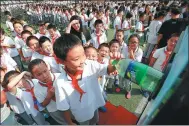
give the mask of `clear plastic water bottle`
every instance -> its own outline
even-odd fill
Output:
[[[81,37],[83,45],[87,44],[86,43],[86,38],[83,32],[81,32]]]

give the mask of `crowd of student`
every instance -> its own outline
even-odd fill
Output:
[[[126,98],[131,98],[132,83],[128,80],[119,76],[116,71],[114,66],[111,65],[111,61],[115,59],[128,58],[138,62],[142,62],[160,71],[164,71],[176,45],[181,32],[185,29],[188,24],[189,6],[188,2],[174,3],[170,4],[166,3],[155,2],[150,4],[139,4],[135,3],[121,4],[120,5],[107,3],[103,6],[100,4],[83,5],[78,3],[75,7],[66,8],[56,5],[56,6],[45,4],[33,4],[26,6],[26,10],[29,17],[28,23],[25,21],[14,17],[9,10],[4,12],[7,17],[6,26],[10,29],[12,36],[7,36],[3,28],[0,29],[0,35],[1,46],[0,51],[1,63],[0,67],[1,77],[1,124],[9,125],[18,124],[14,114],[16,114],[29,125],[47,125],[50,123],[44,119],[46,114],[53,118],[56,124],[97,124],[99,120],[98,109],[105,112],[106,108],[104,106],[107,99],[105,91],[112,91],[112,86],[116,85],[123,90],[127,89]],[[114,38],[109,43],[107,38],[111,23],[114,30]],[[65,32],[61,35],[57,27],[66,24]],[[140,45],[142,41],[146,42],[146,46],[143,51]],[[145,97],[148,97],[150,93],[142,90]],[[33,27],[34,23],[38,28],[36,33]]]

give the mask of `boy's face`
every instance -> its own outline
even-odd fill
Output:
[[[33,28],[29,27],[28,27],[24,30],[27,30],[31,32],[33,35],[34,33],[34,32]]]
[[[23,34],[22,37],[22,38],[24,41],[25,43],[27,39],[27,38],[31,35],[27,34]]]
[[[109,48],[107,47],[101,47],[99,50],[99,56],[103,58],[107,57],[109,54]]]
[[[34,51],[38,52],[40,49],[39,43],[38,40],[34,39],[31,39],[29,42],[29,47]]]
[[[97,55],[97,51],[95,49],[91,48],[90,48],[85,51],[86,57],[87,59],[96,61],[98,57]]]
[[[176,45],[179,38],[177,37],[171,37],[168,41],[167,47],[168,47],[170,51],[173,51]]]
[[[50,35],[50,36],[54,36],[56,32],[56,31],[53,30],[55,29],[48,29],[48,31]]]
[[[119,43],[113,43],[110,48],[110,51],[113,52],[119,52],[119,49],[120,47]]]
[[[18,34],[22,34],[21,33],[23,30],[23,26],[21,24],[17,23],[15,24],[14,25],[14,29]]]
[[[75,71],[75,72],[79,70],[83,70],[84,64],[84,63],[86,59],[85,53],[82,45],[77,45],[75,46],[71,49],[68,51],[67,56],[65,61],[63,61],[63,63],[66,67],[68,69],[71,71]]]
[[[52,43],[47,40],[48,41],[45,41],[42,45],[42,49],[44,53],[49,54],[53,54],[53,48]]]
[[[46,25],[40,25],[39,27],[39,31],[44,31],[46,29],[45,26]]]
[[[12,16],[8,15],[6,16],[8,20],[11,20],[11,17]]]
[[[32,74],[34,77],[35,78],[42,82],[46,83],[52,81],[51,75],[49,70],[46,64],[45,63],[41,63],[33,67],[32,72]]]
[[[101,31],[103,26],[103,24],[98,24],[95,26],[96,30],[97,31]]]
[[[116,34],[116,38],[121,44],[123,42],[123,38],[124,36],[122,32],[117,32]]]

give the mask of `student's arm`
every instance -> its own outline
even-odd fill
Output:
[[[48,89],[47,95],[44,101],[41,103],[42,107],[46,107],[50,102],[53,96],[55,96],[55,94],[54,90],[55,90],[53,86],[49,91]]]
[[[13,87],[15,87],[19,81],[23,78],[24,75],[29,75],[30,77],[31,74],[29,72],[25,71],[21,73],[10,81],[7,86],[8,90],[10,90],[12,92],[13,90],[13,93],[16,93],[16,88],[13,89]]]
[[[3,44],[2,42],[1,46],[3,47],[10,48],[15,48],[15,45],[13,44]]]
[[[150,62],[149,65],[149,66],[153,67],[153,66],[157,59],[153,57],[152,57]]]
[[[17,49],[20,55],[22,60],[25,61],[25,59],[23,55],[22,49],[20,48],[21,49]]]
[[[111,57],[110,62],[107,69],[107,73],[110,74],[113,72],[115,72],[116,69],[115,66],[112,65],[111,62],[116,59],[117,60],[121,59],[123,56],[122,57],[121,53],[117,52],[119,53],[115,52],[117,53],[110,53],[110,59]]]

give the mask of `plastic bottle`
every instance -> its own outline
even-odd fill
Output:
[[[83,45],[87,44],[86,43],[86,39],[83,32],[81,32],[81,37]]]
[[[135,61],[130,59],[124,59],[117,61],[118,60],[114,60],[112,63],[116,68],[118,72],[119,75],[125,78],[126,78],[142,87],[142,88],[151,92],[153,92],[156,88],[163,75],[163,73],[153,68],[141,63]]]

